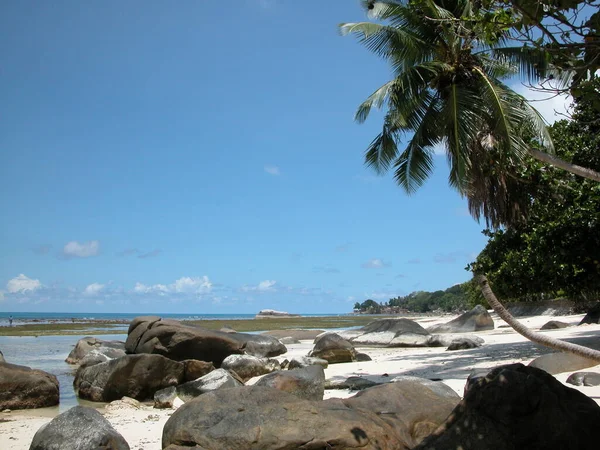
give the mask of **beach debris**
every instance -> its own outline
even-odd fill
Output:
[[[566,382],[573,385],[580,386],[585,386],[589,387],[596,386],[600,385],[600,373],[594,372],[577,372],[572,374],[567,378]]]
[[[330,364],[349,362],[356,361],[356,356],[357,352],[352,344],[347,340],[335,333],[326,333],[317,338],[315,341],[313,349],[309,352],[308,356],[324,359]]]
[[[139,355],[129,355],[102,363],[86,367],[81,367],[77,370],[73,384],[75,391],[79,397],[90,400],[107,402],[120,399],[125,395],[139,400],[149,400],[153,398],[155,392],[166,387],[179,384],[184,381],[184,363],[172,360],[160,355],[141,354]]]
[[[234,370],[241,378],[244,382],[254,377],[270,373],[281,369],[281,365],[277,360],[269,358],[261,358],[250,355],[229,355],[222,363],[221,368],[228,370]]]
[[[196,380],[184,383],[177,386],[177,396],[185,402],[211,391],[234,388],[243,385],[234,376],[225,369],[219,368]]]
[[[42,370],[34,369],[24,366],[12,364],[5,362],[0,362],[0,410],[9,409],[15,410],[22,409],[30,409],[54,406],[59,404],[59,384],[56,376]]]
[[[288,392],[300,398],[308,400],[322,400],[324,393],[325,376],[323,367],[319,365],[312,365],[306,367],[289,370],[273,372],[262,377],[255,385],[258,386],[266,386]]]
[[[446,323],[432,326],[427,329],[430,333],[459,333],[481,331],[494,329],[494,322],[491,316],[488,312],[486,308],[481,305],[476,305],[473,309]]]
[[[600,408],[596,402],[580,392],[565,386],[545,371],[520,364],[511,364],[494,368],[484,376],[468,377],[463,399],[441,427],[413,450],[461,448],[483,450],[505,449],[588,450],[598,449],[596,427],[600,420]]]
[[[28,450],[86,449],[129,450],[130,448],[127,442],[96,409],[82,406],[76,406],[57,416],[47,424],[43,426],[36,432]]]

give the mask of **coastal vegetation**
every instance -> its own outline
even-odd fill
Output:
[[[587,5],[584,1],[572,1],[558,7],[548,1],[541,9],[538,2],[514,0],[509,4],[491,1],[445,0],[370,1],[363,2],[373,22],[347,23],[340,25],[342,34],[353,34],[370,50],[390,62],[394,78],[379,88],[359,106],[355,116],[356,121],[364,123],[373,107],[385,109],[382,131],[369,145],[365,154],[365,163],[381,174],[393,170],[395,182],[409,194],[414,193],[430,176],[434,167],[434,148],[443,148],[450,164],[449,185],[467,199],[470,213],[477,220],[484,218],[488,227],[494,230],[508,230],[530,221],[531,210],[546,193],[538,188],[537,180],[528,180],[523,173],[531,158],[590,180],[600,181],[600,173],[592,168],[579,165],[573,155],[556,155],[552,136],[542,117],[525,98],[514,91],[507,83],[524,80],[533,85],[553,82],[555,91],[568,91],[578,101],[591,101],[593,123],[598,121],[597,78],[599,13],[595,12],[583,25],[577,15],[571,17],[572,24],[562,10]],[[600,360],[600,352],[541,336],[526,329],[509,314],[493,293],[486,277],[483,259],[470,266],[485,298],[495,311],[517,331],[535,342]],[[560,42],[543,27],[546,19],[559,22],[567,31],[559,35]],[[594,256],[583,246],[581,258],[590,255],[592,271],[597,270]],[[535,39],[535,45],[522,45],[537,32],[542,30],[542,37]],[[572,186],[561,186],[549,200],[559,197]],[[581,287],[580,291],[596,295],[596,285]],[[562,263],[575,275],[569,283],[577,282],[580,271]],[[532,275],[521,266],[517,266],[525,278]],[[590,150],[595,158],[599,149],[595,147]],[[571,162],[558,156],[571,156]],[[525,233],[517,229],[514,233],[519,236]]]

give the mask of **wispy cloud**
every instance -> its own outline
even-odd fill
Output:
[[[434,262],[437,264],[450,264],[454,263],[458,261],[463,261],[469,259],[470,255],[469,253],[462,251],[453,251],[455,252],[443,253],[439,253],[434,256]]]
[[[88,296],[94,296],[99,295],[104,288],[104,285],[99,283],[92,283],[85,288],[83,292],[83,295]]]
[[[335,252],[342,253],[347,252],[350,248],[352,244],[351,242],[347,242],[347,243],[342,244],[335,247]]]
[[[158,249],[156,249],[149,252],[139,254],[138,257],[138,258],[142,259],[146,259],[155,257],[160,256],[160,255],[162,252],[162,250]]]
[[[316,266],[314,267],[313,268],[313,272],[317,273],[336,274],[340,273],[340,270],[334,267],[328,266]]]
[[[409,264],[421,264],[422,262],[422,260],[421,259],[417,257],[418,258],[413,258],[409,260],[408,261]]]
[[[277,166],[271,165],[268,165],[264,166],[264,171],[269,174],[274,176],[278,176],[281,175],[280,168]]]
[[[276,286],[275,286],[277,282],[274,280],[265,280],[260,282],[255,286],[251,286],[245,285],[240,289],[245,292],[250,292],[254,291],[259,292],[272,292],[276,290]]]
[[[23,274],[21,274],[13,278],[8,281],[6,286],[7,292],[12,294],[21,293],[32,292],[37,290],[41,288],[42,286],[41,282],[37,279],[32,279]]]
[[[397,279],[405,278],[407,276],[403,274],[399,274],[394,277]]]
[[[167,285],[163,284],[146,285],[137,281],[133,292],[146,294],[151,293],[162,295],[169,294],[203,294],[208,293],[212,290],[213,284],[207,276],[200,277],[182,277]]]
[[[77,241],[71,241],[66,244],[63,249],[63,256],[67,258],[86,258],[96,256],[98,255],[100,247],[99,240],[87,241],[89,242],[80,243]]]
[[[372,258],[362,264],[361,265],[362,268],[369,269],[377,269],[386,267],[390,267],[392,265],[391,262],[387,262],[381,259],[377,258]]]
[[[136,255],[140,259],[146,259],[156,257],[162,254],[162,249],[155,249],[151,251],[146,252],[141,250],[137,248],[129,248],[117,253],[117,256],[126,257]]]
[[[140,253],[140,250],[136,248],[129,248],[117,253],[117,256],[121,256],[122,257],[136,255]]]

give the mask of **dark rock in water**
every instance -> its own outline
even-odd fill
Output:
[[[592,372],[577,372],[572,374],[567,378],[566,382],[578,386],[588,386],[588,387],[600,385],[600,373]]]
[[[453,340],[450,344],[447,349],[449,351],[462,350],[476,348],[481,346],[481,343],[475,340],[467,338],[459,338]]]
[[[372,358],[368,355],[367,354],[358,352],[356,355],[356,360],[360,362],[372,361]]]
[[[590,450],[599,448],[596,427],[600,420],[600,408],[593,400],[576,390],[567,387],[542,370],[517,364],[496,367],[484,377],[468,380],[464,398],[441,427],[423,441],[415,450],[454,449],[494,450],[499,449]]]
[[[87,367],[80,367],[76,373],[73,385],[77,394],[81,398],[96,401],[108,402],[120,399],[125,396],[140,400],[148,400],[153,398],[155,392],[164,388],[180,384],[184,379],[184,364],[158,355],[139,354],[141,355],[129,355],[103,363]]]
[[[1,351],[0,352],[0,362],[5,362],[5,360]]]
[[[552,321],[549,321],[540,328],[540,330],[549,330],[560,329],[565,328],[570,326],[570,324],[563,322],[554,320],[550,320]]]
[[[557,353],[547,354],[536,358],[529,363],[529,367],[535,367],[545,371],[551,374],[555,374],[575,371],[598,365],[598,361],[593,360],[569,353],[563,352],[559,352]]]
[[[323,367],[323,368],[327,368],[329,364],[327,360],[319,358],[313,357],[306,357],[300,356],[302,357],[296,357],[292,359],[289,363],[287,367],[288,369],[292,369],[306,367],[313,365],[319,365]],[[283,363],[282,366],[283,369]]]
[[[217,366],[221,364],[222,360],[231,354],[244,354],[242,342],[231,338],[235,333],[222,333],[208,330],[198,327],[185,325],[175,320],[166,320],[153,316],[136,317],[130,324],[128,336],[125,345],[126,352],[132,354],[141,354],[145,353],[162,355],[177,361],[189,359],[194,359],[211,362]]]
[[[76,450],[129,450],[130,448],[126,441],[96,409],[82,406],[76,406],[57,416],[37,431],[28,450],[63,450],[67,449]]]
[[[184,381],[192,381],[205,375],[206,375],[216,369],[213,364],[209,362],[201,361],[191,359],[193,360],[186,360],[182,361],[184,365]]]
[[[195,446],[204,450],[289,450],[296,449],[317,450],[330,448],[370,450],[408,450],[418,443],[424,434],[437,427],[447,416],[458,402],[460,398],[449,399],[438,395],[428,388],[416,382],[404,383],[392,383],[367,389],[350,399],[331,399],[323,401],[308,401],[282,391],[260,386],[250,386],[208,393],[180,407],[169,419],[163,427],[162,447],[170,450]]]
[[[54,406],[59,404],[59,384],[57,378],[53,375],[41,370],[34,369],[24,366],[16,365],[4,362],[0,362],[0,410],[9,409],[13,410],[38,408]]]
[[[297,317],[301,317],[300,315],[296,314],[292,314],[288,312],[272,310],[270,309],[260,310],[259,313],[254,317],[257,318],[276,318]]]
[[[94,337],[84,337],[78,341],[74,348],[69,354],[65,361],[69,364],[80,364],[85,357],[92,352],[93,358],[88,358],[87,365],[92,365],[99,362],[104,362],[109,359],[114,359],[125,355],[125,342],[121,341],[106,341],[98,339]]]
[[[351,343],[367,345],[390,347],[419,347],[427,345],[429,337],[429,332],[416,322],[405,318],[397,319],[382,319],[374,321],[363,327],[357,330],[348,330],[340,333],[341,336],[349,339]]]
[[[256,384],[256,386],[265,386],[288,392],[307,400],[322,400],[324,393],[325,376],[323,367],[317,365],[307,366],[309,367],[274,372],[264,376]]]
[[[250,355],[230,355],[222,363],[221,368],[235,371],[244,382],[254,377],[270,373],[282,369],[278,361],[274,359],[262,358]]]
[[[467,312],[445,324],[435,325],[427,329],[431,333],[458,333],[479,331],[490,330],[494,330],[494,323],[492,318],[486,309],[480,305],[476,305],[471,311]]]
[[[236,333],[237,331],[231,327],[229,326],[223,326],[219,331],[227,333]]]
[[[221,368],[215,370],[204,376],[196,380],[181,384],[182,385],[177,386],[177,394],[182,401],[186,402],[208,392],[217,390],[228,389],[242,386],[242,383],[240,382],[226,370]]]
[[[589,309],[587,313],[584,317],[579,324],[579,325],[586,324],[596,324],[600,323],[600,302],[599,302]]]
[[[291,337],[300,340],[314,340],[316,337],[325,332],[325,330],[307,329],[287,329],[283,330],[274,330],[266,331],[261,334],[275,337],[279,339],[287,337]]]
[[[357,352],[352,344],[348,341],[335,333],[328,333],[316,338],[314,346],[308,356],[324,359],[330,364],[331,364],[355,361]]]
[[[154,408],[161,409],[168,408],[172,408],[175,400],[177,397],[177,390],[175,386],[171,386],[164,389],[157,391],[154,395]]]

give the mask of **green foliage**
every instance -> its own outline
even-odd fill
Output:
[[[575,300],[594,300],[600,293],[600,184],[530,160],[524,170],[524,176],[535,181],[535,190],[531,198],[530,216],[527,222],[505,229],[483,232],[490,238],[488,244],[469,268],[487,274],[497,295],[504,299],[534,300],[566,295]],[[563,158],[595,170],[600,170],[600,121],[588,97],[580,97],[577,102],[572,122],[564,120],[554,124],[551,128],[557,154]],[[600,79],[586,83],[584,87],[597,92],[600,88]]]
[[[362,312],[366,312],[370,314],[380,314],[382,311],[382,305],[371,299],[367,299],[367,300],[360,304],[356,303],[354,308],[359,310]],[[359,308],[356,308],[357,304]]]
[[[401,296],[389,299],[388,306],[401,308],[410,312],[424,313],[439,310],[447,312],[451,312],[469,309],[475,304],[467,294],[468,286],[472,283],[470,282],[453,286],[445,290],[440,290],[433,292],[421,291],[413,292],[406,296]]]

